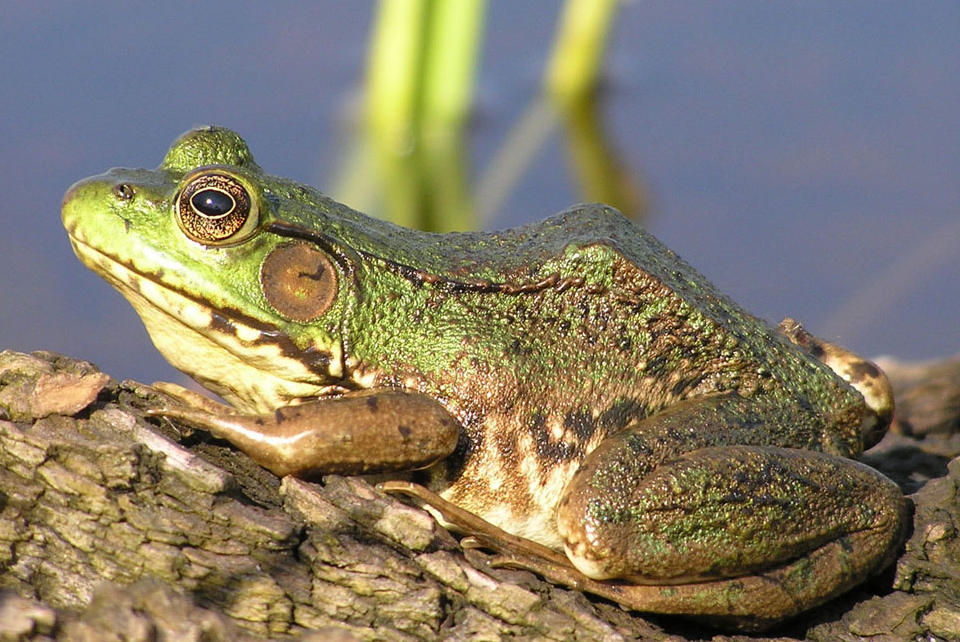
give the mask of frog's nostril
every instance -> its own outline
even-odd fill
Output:
[[[114,186],[112,190],[114,195],[121,200],[129,200],[134,197],[135,193],[133,186],[128,183],[119,183]]]

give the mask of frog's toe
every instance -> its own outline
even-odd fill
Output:
[[[236,410],[232,407],[219,402],[206,395],[198,393],[171,382],[154,382],[151,387],[171,399],[174,403],[191,409],[217,415],[230,415],[237,414]],[[165,414],[162,410],[154,414]]]

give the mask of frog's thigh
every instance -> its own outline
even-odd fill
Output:
[[[715,614],[752,613],[778,619],[815,605],[855,585],[893,558],[905,521],[904,501],[897,486],[874,470],[856,462],[809,451],[759,446],[709,446],[678,455],[635,481],[614,473],[622,468],[623,449],[607,448],[600,452],[601,461],[587,461],[583,471],[593,474],[587,478],[575,477],[558,512],[558,524],[569,558],[581,572],[595,579],[622,578],[637,584],[657,585],[637,587],[635,608],[664,612]]]
[[[396,390],[368,390],[281,408],[272,413],[262,415],[216,414],[202,408],[175,407],[161,409],[155,412],[206,430],[238,447],[259,464],[279,475],[304,475],[334,473],[357,474],[409,470],[427,466],[450,454],[456,446],[460,429],[459,423],[438,402],[424,395]]]

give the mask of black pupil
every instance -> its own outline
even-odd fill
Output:
[[[222,216],[228,213],[233,209],[235,204],[233,198],[229,195],[218,190],[210,189],[204,189],[195,193],[191,198],[191,203],[195,210],[204,215],[210,217],[215,217]]]

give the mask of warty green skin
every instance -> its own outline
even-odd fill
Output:
[[[246,413],[268,413],[287,404],[355,390],[405,390],[433,399],[460,424],[455,452],[415,477],[448,499],[510,532],[566,550],[578,567],[593,577],[626,577],[642,583],[671,585],[740,576],[789,562],[854,530],[881,530],[881,550],[863,554],[859,571],[798,606],[802,609],[850,586],[887,561],[901,527],[902,501],[892,484],[848,461],[862,452],[861,421],[869,412],[860,393],[804,348],[737,306],[665,246],[606,206],[580,206],[533,225],[495,233],[430,234],[401,228],[360,214],[301,184],[262,173],[242,139],[228,129],[202,128],[181,136],[156,171],[117,169],[74,185],[65,197],[63,217],[80,258],[124,293],[141,313],[157,345],[170,361]],[[175,200],[187,177],[208,166],[220,166],[243,183],[260,209],[256,227],[237,242],[215,247],[187,239],[172,213]],[[326,256],[336,273],[336,294],[317,319],[297,320],[272,304],[261,283],[264,259],[277,247],[302,242]],[[794,494],[794,482],[769,482],[771,465],[817,480],[823,456],[795,461],[786,449],[822,452],[843,481],[863,494],[878,489],[883,498],[866,510],[815,492],[836,514],[825,519]],[[665,510],[678,496],[694,498],[720,472],[749,477],[733,500],[721,493],[687,511]],[[694,461],[682,477],[644,488],[640,481],[681,457]],[[728,606],[695,606],[712,601],[698,598],[673,610],[724,616]],[[149,294],[151,283],[184,295],[173,304]],[[758,539],[784,543],[776,551],[756,550]],[[812,536],[796,535],[796,524],[811,524]],[[320,460],[309,471],[325,471]],[[762,615],[771,621],[787,614]]]

